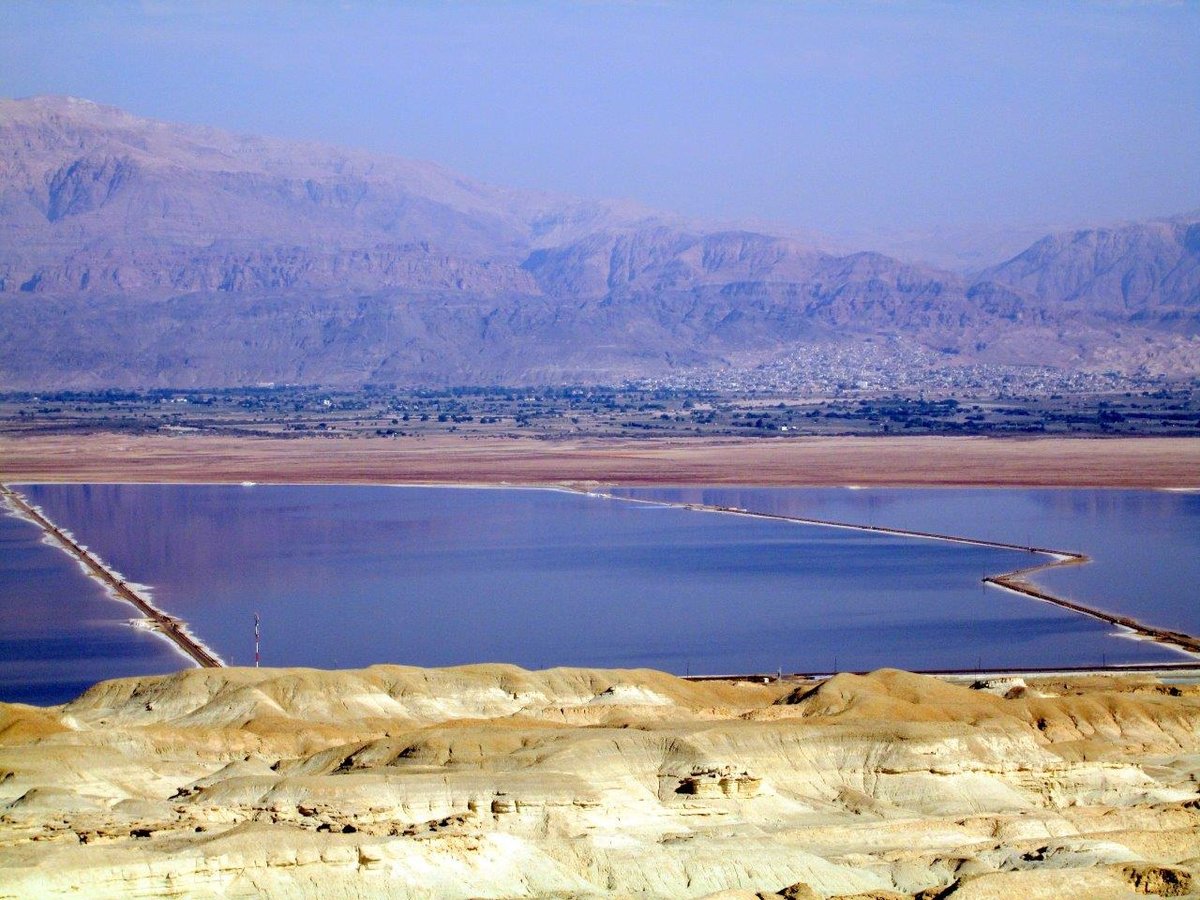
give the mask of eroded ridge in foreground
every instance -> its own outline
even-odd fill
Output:
[[[1000,680],[971,687],[893,670],[787,683],[694,683],[658,672],[558,669],[531,673],[508,665],[429,670],[383,665],[360,671],[224,668],[104,682],[62,708],[0,707],[0,896],[339,896],[699,896],[731,890],[792,897],[1115,897],[1196,895],[1200,870],[1200,686],[1163,684],[1148,675]]]

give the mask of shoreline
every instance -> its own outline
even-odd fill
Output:
[[[818,437],[735,439],[505,439],[453,437],[329,439],[232,438],[216,436],[137,436],[99,433],[75,436],[0,436],[0,482],[111,482],[452,484],[521,486],[607,484],[634,486],[707,485],[926,487],[1083,487],[1194,490],[1200,488],[1200,438],[1134,438]]]
[[[5,484],[0,484],[0,496],[13,511],[37,525],[48,539],[84,567],[91,576],[97,578],[114,598],[129,603],[142,613],[146,628],[173,644],[175,648],[198,666],[204,668],[218,668],[226,666],[220,657],[187,631],[186,623],[160,609],[65,531],[57,526],[22,495]]]
[[[982,583],[1117,626],[1129,632],[1129,637],[1152,641],[1193,658],[1193,663],[1157,664],[1159,668],[1186,670],[1200,668],[1200,637],[1184,632],[1161,628],[1052,594],[1027,580],[1028,575],[1052,568],[1090,563],[1087,554],[964,536],[755,511],[737,507],[618,496],[596,486],[493,483],[481,486],[492,489],[543,489],[614,501],[779,521],[812,526],[891,535],[907,539],[929,540],[1050,556],[1050,561],[982,578]],[[185,622],[161,610],[135,589],[139,586],[127,581],[58,526],[7,483],[0,483],[0,495],[14,513],[35,523],[51,541],[79,563],[87,573],[101,581],[113,598],[130,603],[143,614],[142,625],[172,643],[181,654],[200,667],[224,667],[224,661],[200,640],[189,633]],[[725,680],[756,680],[765,676],[757,674],[695,675],[698,679]],[[1087,671],[1126,672],[1153,664],[1134,664],[1088,667]],[[913,670],[932,675],[966,675],[966,670]],[[1000,669],[996,672],[1015,673],[1041,671],[1027,668]],[[448,488],[467,488],[475,485],[458,482],[439,485]],[[241,482],[246,487],[279,482]],[[810,677],[815,673],[788,673],[794,677]],[[390,485],[399,487],[432,486],[401,483]],[[211,484],[215,482],[169,482],[174,483]],[[145,481],[103,482],[141,484]]]
[[[1021,678],[1068,678],[1084,676],[1118,676],[1139,675],[1178,680],[1190,683],[1200,682],[1200,662],[1182,663],[1136,663],[1106,666],[1068,666],[1046,667],[1020,666],[1009,668],[992,666],[975,669],[897,669],[916,675],[932,677],[952,683]],[[675,675],[682,680],[692,682],[747,682],[768,684],[778,682],[823,680],[841,674],[864,676],[890,667],[863,670],[841,669],[836,671],[737,673],[709,675]]]

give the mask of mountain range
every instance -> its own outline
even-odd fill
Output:
[[[1177,218],[1047,235],[1020,253],[969,276],[868,251],[847,253],[819,240],[699,222],[621,202],[592,201],[486,185],[430,163],[154,121],[71,97],[0,101],[0,389],[154,386],[226,386],[275,382],[414,385],[599,382],[753,366],[814,346],[884,340],[939,350],[948,363],[1042,364],[1086,369],[1181,375],[1200,374],[1200,211]]]

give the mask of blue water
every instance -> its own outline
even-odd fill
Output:
[[[137,675],[172,671],[188,663],[167,643],[143,630],[130,627],[128,622],[140,614],[126,603],[109,598],[98,581],[83,574],[79,566],[55,546],[42,542],[43,532],[36,524],[0,513],[0,700],[46,705],[60,703],[77,695],[99,680],[120,675]]]
[[[1055,593],[1108,611],[1129,615],[1148,624],[1200,635],[1200,492],[1094,489],[655,488],[615,490],[622,496],[737,507],[775,514],[942,533],[1085,553],[1091,557],[1091,563],[1039,573],[1033,580]]]
[[[556,491],[351,486],[33,485],[21,490],[125,576],[152,587],[153,598],[232,664],[253,663],[253,613],[263,616],[263,664],[352,667],[387,662],[431,666],[500,660],[536,668],[558,665],[650,667],[681,673],[866,669],[886,665],[925,669],[1179,661],[1172,650],[1118,636],[1110,625],[980,584],[981,577],[1029,565],[1033,558],[1023,553],[622,502]],[[722,489],[636,490],[629,494],[1041,544],[1098,553],[1098,570],[1072,586],[1072,593],[1099,590],[1109,606],[1159,624],[1195,630],[1196,605],[1185,582],[1195,583],[1198,497],[1148,492]],[[38,542],[34,526],[4,516],[0,536],[21,532],[28,547],[0,558],[1,699],[67,700],[88,680],[185,666],[163,642],[118,624],[134,611],[108,598],[66,555]],[[1164,549],[1150,572],[1136,570],[1135,556],[1151,545]],[[39,556],[36,567],[21,561],[32,550]]]

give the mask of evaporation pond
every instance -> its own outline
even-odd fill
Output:
[[[130,621],[141,616],[130,604],[109,598],[100,582],[85,575],[77,562],[46,540],[35,523],[0,513],[0,700],[48,705],[71,699],[99,680],[124,675],[138,675],[171,671],[189,663],[172,646],[141,628],[130,627]]]
[[[981,584],[982,577],[1031,565],[1029,553],[636,503],[553,490],[362,486],[26,485],[19,489],[126,578],[149,587],[155,604],[177,617],[230,664],[253,663],[253,614],[263,617],[263,664],[277,666],[358,667],[382,662],[430,666],[499,661],[537,668],[552,666],[655,667],[682,674],[867,669],[885,665],[921,669],[1181,661],[1179,653],[1120,635],[1112,625]],[[130,618],[134,612],[109,599],[61,551],[56,575],[4,558],[5,640],[20,632],[30,603],[47,606],[41,622],[57,619],[65,648],[89,643],[96,617],[74,612],[83,603]],[[971,493],[942,490],[891,495],[872,522],[1023,542],[1029,491],[989,491],[974,513],[963,512]],[[24,597],[22,583],[72,574],[83,586],[60,614],[42,592]],[[727,505],[798,503],[798,494],[742,493]],[[1042,519],[1082,514],[1065,491],[1066,500],[1034,505]],[[147,668],[116,655],[108,675],[134,674]],[[852,519],[854,510],[826,500],[823,517]],[[179,668],[183,661],[160,650],[151,665]],[[864,491],[827,495],[860,504]],[[1185,517],[1161,527],[1189,528],[1195,520]],[[735,495],[698,493],[687,497],[728,500]],[[1142,512],[1157,519],[1163,510],[1151,503]]]
[[[1163,628],[1200,635],[1200,491],[1086,489],[794,488],[698,487],[617,490],[619,496],[750,509],[762,513],[967,536],[979,539],[1086,553],[1090,563],[1040,572],[1032,580],[1054,594]]]

